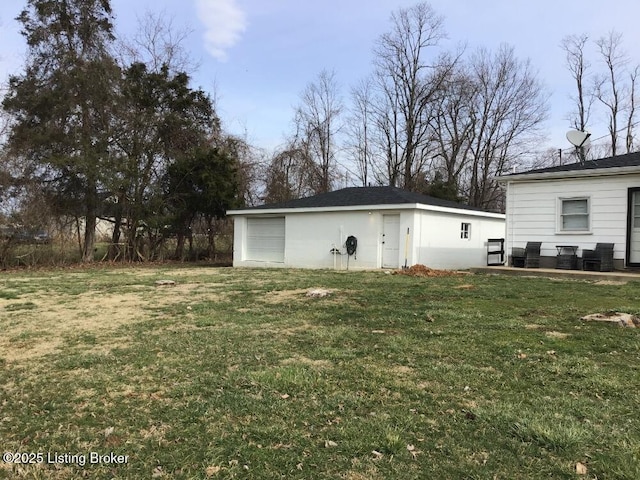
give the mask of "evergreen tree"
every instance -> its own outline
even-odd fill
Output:
[[[40,181],[48,186],[54,200],[58,200],[61,214],[75,215],[84,218],[84,241],[82,247],[82,258],[86,263],[93,260],[96,218],[100,212],[102,193],[112,168],[110,153],[113,95],[119,76],[119,68],[109,52],[111,44],[114,40],[111,8],[109,0],[28,0],[27,6],[17,18],[22,25],[22,33],[28,44],[28,54],[24,74],[10,78],[9,90],[3,101],[4,108],[14,117],[8,143],[12,154],[32,163]]]

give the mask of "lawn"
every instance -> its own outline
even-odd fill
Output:
[[[0,285],[0,451],[22,454],[23,464],[0,462],[0,478],[65,479],[423,479],[640,479],[640,330],[579,321],[584,314],[613,310],[640,313],[640,283],[614,284],[483,275],[419,278],[375,272],[345,272],[158,266],[150,267],[77,269],[2,273]],[[331,290],[326,298],[307,298],[304,293],[313,286]],[[156,280],[174,279],[176,286],[156,286]]]

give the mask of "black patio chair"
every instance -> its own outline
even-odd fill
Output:
[[[512,248],[512,267],[529,268],[539,268],[540,262],[540,256],[541,242],[527,242],[525,249],[516,247]]]
[[[594,250],[583,249],[583,270],[598,271],[604,272],[613,270],[613,263],[614,243],[597,243]]]

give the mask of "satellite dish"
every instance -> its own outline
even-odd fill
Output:
[[[578,148],[585,147],[589,146],[591,133],[576,130],[572,130],[566,133],[566,137],[569,142]]]

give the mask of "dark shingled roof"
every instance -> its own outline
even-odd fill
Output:
[[[522,175],[544,173],[579,171],[620,167],[625,167],[640,166],[640,152],[635,152],[627,154],[595,160],[589,160],[582,163],[575,163],[552,167],[536,169],[518,173],[506,175],[503,176],[507,177],[514,175]]]
[[[478,211],[484,210],[455,202],[403,190],[399,188],[387,186],[378,186],[374,187],[350,187],[309,197],[271,204],[267,204],[248,208],[243,210],[312,208],[347,206],[385,205],[396,204],[418,204]]]

